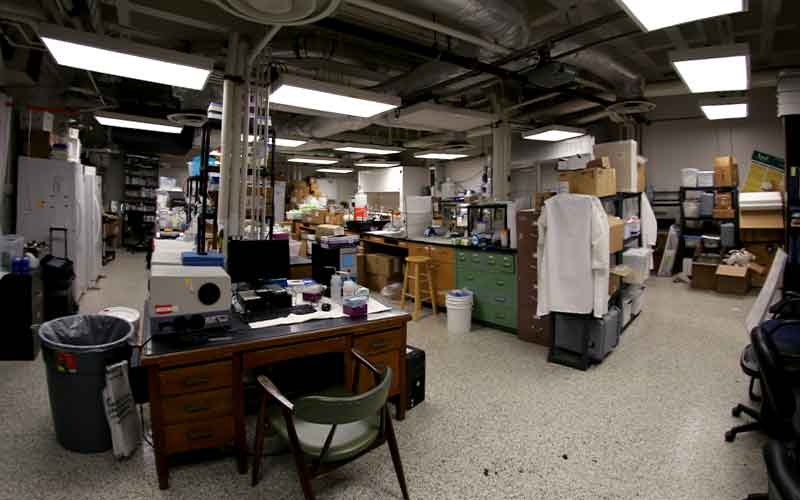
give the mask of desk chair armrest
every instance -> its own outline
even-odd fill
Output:
[[[259,383],[269,396],[278,403],[286,410],[290,412],[294,412],[294,405],[286,398],[269,378],[264,375],[260,375],[257,379]]]

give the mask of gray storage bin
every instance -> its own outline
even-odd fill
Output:
[[[713,213],[715,195],[712,193],[705,193],[705,192],[701,194],[700,201],[700,206],[699,211],[701,217],[711,217]]]
[[[600,362],[617,346],[621,328],[621,310],[615,306],[610,308],[608,313],[601,320],[590,316],[574,315],[557,313],[555,319],[555,344],[558,348],[577,353],[582,352],[584,335],[588,332],[589,342],[589,358],[596,362]]]
[[[735,224],[732,222],[728,222],[720,224],[720,228],[721,234],[720,233],[722,247],[727,248],[734,248],[736,245],[736,235]]]

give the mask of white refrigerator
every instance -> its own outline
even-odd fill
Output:
[[[76,303],[90,285],[94,286],[99,272],[99,263],[102,256],[95,250],[102,244],[102,231],[97,177],[93,167],[85,167],[77,162],[24,157],[20,157],[18,167],[17,194],[17,232],[27,240],[49,241],[49,228],[62,227],[67,229],[67,241],[68,257],[74,262],[75,276],[74,292]],[[51,253],[62,257],[64,249],[63,233],[55,233]]]

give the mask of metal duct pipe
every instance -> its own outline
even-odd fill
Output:
[[[269,43],[277,34],[280,30],[281,26],[277,25],[271,27],[265,34],[263,38],[254,46],[248,57],[247,62],[247,67],[251,67],[255,60]]]

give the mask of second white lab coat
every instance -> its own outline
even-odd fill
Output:
[[[607,216],[601,203],[597,197],[577,194],[561,194],[547,200],[538,222],[539,231],[538,250],[538,292],[537,315],[543,316],[552,312],[583,314],[591,313],[600,319],[608,312],[608,292],[610,257],[609,252],[609,229]]]
[[[642,192],[640,201],[641,205],[641,234],[644,247],[652,249],[656,245],[658,230],[656,217],[646,194]],[[654,259],[651,251],[650,258],[650,264],[649,269],[654,269]]]

